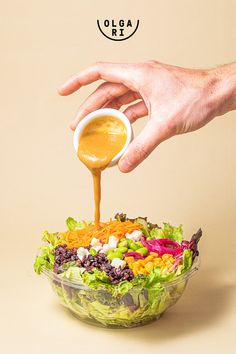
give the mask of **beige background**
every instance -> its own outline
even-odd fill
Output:
[[[91,181],[88,172],[77,160],[72,147],[72,133],[69,129],[69,124],[79,104],[93,88],[89,87],[70,97],[64,98],[57,96],[56,87],[69,75],[98,60],[131,62],[153,59],[188,67],[210,67],[236,60],[236,26],[235,22],[236,4],[235,0],[200,0],[98,1],[94,0],[46,1],[16,1],[1,2],[0,44],[1,112],[0,124],[1,178],[1,250],[0,254],[1,270],[0,314],[1,352],[5,354],[56,353],[98,353],[189,353],[233,353],[235,349],[235,264],[236,142],[236,111],[215,120],[202,130],[188,135],[176,137],[162,144],[143,165],[129,175],[122,175],[116,167],[104,173],[102,213],[104,219],[114,215],[115,211],[123,211],[132,216],[147,215],[153,222],[169,221],[174,224],[184,223],[186,238],[190,236],[200,225],[205,233],[201,243],[202,267],[198,275],[193,278],[180,302],[163,316],[160,321],[141,328],[126,330],[107,330],[89,326],[79,322],[58,306],[46,280],[35,275],[32,269],[33,260],[40,242],[40,232],[46,228],[52,231],[64,230],[66,216],[73,216],[91,220],[93,211]],[[134,37],[127,41],[118,43],[102,38],[96,26],[96,18],[140,18],[140,28]],[[138,131],[145,122],[139,122],[134,129]]]

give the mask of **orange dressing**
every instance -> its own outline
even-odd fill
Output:
[[[101,190],[101,172],[109,165],[112,160],[121,150],[125,144],[127,136],[126,127],[122,121],[112,116],[103,116],[94,119],[86,125],[79,139],[79,144],[77,153],[79,158],[92,173],[94,189],[95,215],[94,216],[95,225],[98,229],[100,225],[100,212]]]

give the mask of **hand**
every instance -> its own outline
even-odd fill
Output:
[[[122,105],[133,103],[126,108],[124,112],[133,124],[137,119],[148,115],[148,121],[141,133],[131,143],[127,152],[119,162],[119,167],[122,172],[129,172],[142,162],[161,142],[175,135],[193,131],[200,128],[216,116],[223,114],[231,108],[227,106],[227,96],[222,88],[222,70],[203,70],[187,69],[160,63],[156,61],[150,61],[139,64],[119,64],[100,62],[91,66],[68,79],[58,90],[61,95],[68,95],[87,85],[100,79],[105,80],[81,105],[75,118],[71,124],[73,131],[80,120],[91,111],[104,107],[120,109]]]

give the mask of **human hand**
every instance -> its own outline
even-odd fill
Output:
[[[161,142],[175,135],[193,131],[203,126],[216,116],[224,113],[229,109],[227,95],[222,87],[222,71],[216,69],[206,70],[187,69],[160,63],[156,61],[148,61],[140,64],[119,64],[100,62],[93,65],[68,79],[58,90],[61,95],[66,96],[76,91],[82,87],[98,80],[105,80],[80,106],[76,116],[71,125],[71,129],[75,129],[79,121],[87,114],[97,109],[106,107],[119,109],[124,105],[136,102],[127,107],[124,112],[133,124],[137,119],[148,115],[148,121],[141,133],[131,143],[126,153],[119,162],[119,167],[122,172],[129,172],[142,162]]]

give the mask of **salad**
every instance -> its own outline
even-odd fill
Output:
[[[176,227],[164,222],[162,227],[148,222],[147,218],[139,217],[132,220],[122,213],[115,215],[114,219],[104,223],[97,229],[92,222],[78,221],[70,217],[66,221],[68,230],[64,232],[49,233],[48,231],[43,232],[44,245],[40,247],[40,252],[35,261],[34,269],[37,274],[44,273],[49,277],[54,290],[61,300],[62,304],[69,308],[80,319],[105,326],[118,327],[131,327],[145,323],[157,317],[178,300],[184,290],[198,255],[198,243],[202,235],[201,228],[196,232],[189,241],[183,239],[183,232],[182,225]]]

